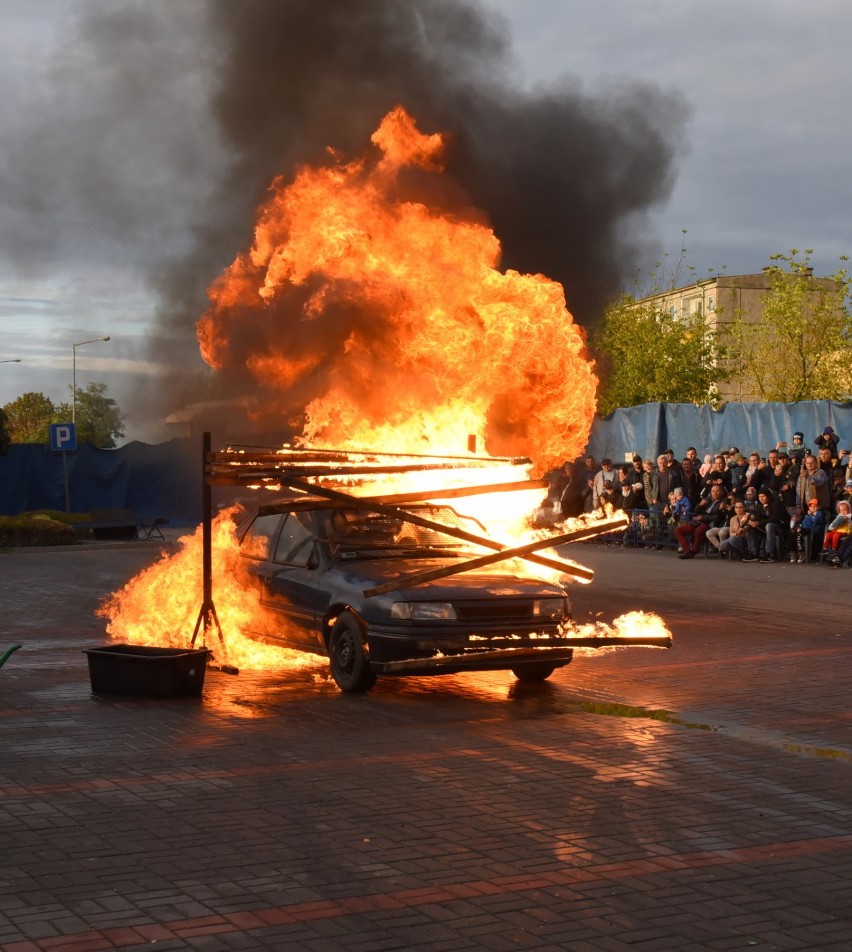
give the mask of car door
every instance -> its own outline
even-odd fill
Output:
[[[323,588],[321,564],[318,555],[311,513],[307,511],[296,511],[285,514],[277,533],[271,541],[269,559],[259,567],[257,573],[262,581],[261,601],[265,607],[283,615],[292,623],[285,633],[286,640],[299,647],[314,651],[323,650],[322,622],[331,597]]]

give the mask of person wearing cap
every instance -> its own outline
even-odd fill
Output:
[[[796,463],[800,465],[805,455],[810,454],[810,449],[804,445],[804,435],[802,431],[796,431],[792,437],[792,442],[788,449],[788,456]]]
[[[835,432],[831,426],[826,426],[820,435],[815,438],[815,445],[819,450],[826,446],[830,451],[831,458],[836,458],[838,454],[839,437]]]

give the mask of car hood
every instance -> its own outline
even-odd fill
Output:
[[[559,586],[534,577],[523,577],[491,567],[455,574],[401,589],[397,592],[408,600],[416,601],[457,598],[565,596],[565,592]],[[364,590],[397,580],[406,576],[460,564],[465,560],[415,559],[366,559],[335,562],[329,570],[347,587]]]

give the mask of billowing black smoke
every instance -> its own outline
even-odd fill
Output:
[[[288,177],[298,163],[322,161],[329,146],[349,157],[360,155],[382,116],[396,104],[404,105],[424,132],[441,131],[450,139],[447,171],[465,190],[473,206],[483,209],[504,247],[502,267],[544,274],[564,284],[569,308],[578,322],[589,327],[637,258],[633,228],[642,214],[669,195],[685,112],[679,99],[638,83],[600,97],[585,94],[577,83],[566,80],[530,93],[512,86],[510,41],[503,20],[465,0],[324,0],[320,5],[312,0],[212,0],[210,25],[222,53],[211,104],[232,159],[220,201],[204,230],[226,254],[194,258],[192,268],[221,262],[248,244],[253,212],[275,174]]]
[[[567,304],[578,322],[588,327],[637,261],[644,214],[669,196],[686,110],[680,98],[642,84],[625,85],[596,96],[583,91],[578,80],[562,80],[530,92],[512,83],[512,50],[505,21],[472,0],[187,0],[181,3],[80,0],[84,13],[57,64],[53,112],[27,112],[29,129],[12,143],[0,171],[0,183],[7,172],[21,212],[16,225],[22,262],[32,263],[49,240],[78,249],[77,235],[63,230],[63,222],[80,221],[105,252],[145,271],[159,294],[158,329],[149,336],[150,357],[198,367],[195,324],[206,305],[205,288],[251,240],[254,212],[275,175],[290,176],[299,163],[323,161],[330,146],[348,159],[361,155],[381,117],[396,104],[404,105],[424,132],[441,132],[448,139],[447,170],[472,205],[483,210],[504,248],[502,267],[549,276],[565,285]],[[190,398],[184,372],[145,396],[154,416]],[[229,379],[194,397],[240,395],[249,385],[248,379]],[[35,235],[19,224],[37,219],[50,225]]]
[[[503,267],[547,275],[565,285],[569,307],[581,324],[592,321],[634,257],[629,227],[632,218],[668,196],[684,113],[682,103],[647,86],[633,85],[605,98],[585,95],[577,84],[567,81],[530,93],[512,87],[510,79],[510,45],[501,20],[462,0],[325,0],[320,4],[305,0],[214,0],[211,23],[226,47],[213,100],[214,111],[235,158],[227,189],[244,195],[247,203],[241,228],[272,177],[303,161],[318,161],[329,145],[349,156],[359,155],[382,116],[398,102],[407,108],[424,131],[449,133],[452,142],[448,170],[488,216],[504,248]]]

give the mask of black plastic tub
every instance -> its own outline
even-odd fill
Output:
[[[88,660],[92,694],[116,694],[166,698],[201,695],[203,687],[209,650],[205,648],[191,649],[125,644],[114,644],[85,650]]]

